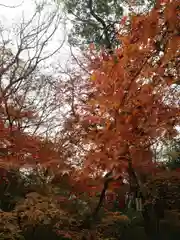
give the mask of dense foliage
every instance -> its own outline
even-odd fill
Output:
[[[124,17],[125,18],[128,11],[132,13],[138,11],[142,13],[142,10],[147,11],[153,6],[154,2],[153,0],[143,1],[144,0],[132,1],[119,1],[115,0],[107,1],[96,1],[98,0],[92,1],[93,0],[79,1],[74,0],[72,1],[64,1],[65,9],[70,15],[70,20],[72,23],[72,30],[69,36],[69,41],[72,45],[77,46],[84,48],[87,44],[94,43],[99,49],[102,45],[106,48],[111,49],[115,47],[119,44],[116,38],[116,34],[118,33],[118,29],[124,21]]]
[[[21,29],[22,44],[17,54],[6,52],[6,45],[2,46],[1,70],[0,143],[0,239],[34,240],[43,239],[103,240],[130,239],[178,239],[180,233],[179,229],[180,199],[179,150],[179,124],[180,114],[179,103],[180,91],[179,87],[180,31],[180,5],[179,0],[156,0],[154,8],[140,15],[130,15],[127,29],[125,17],[121,23],[126,31],[118,31],[114,39],[119,45],[110,52],[105,50],[97,51],[96,44],[104,44],[109,48],[105,43],[98,40],[101,34],[99,30],[99,22],[94,20],[91,24],[92,9],[87,23],[94,26],[92,31],[81,26],[79,36],[87,38],[91,43],[86,55],[87,71],[91,76],[83,74],[81,70],[79,74],[68,72],[68,78],[64,78],[62,82],[40,73],[37,62],[33,63],[34,58],[25,63],[19,63],[19,53],[29,46],[26,39],[31,44],[33,34],[22,35],[25,28]],[[104,24],[108,24],[111,14],[119,21],[123,11],[117,1],[95,1],[95,8]],[[72,2],[66,1],[67,6],[75,15],[83,13],[83,20],[88,13],[84,2]],[[56,124],[59,119],[56,115],[61,113],[63,117],[62,123]],[[58,109],[71,109],[65,115]],[[49,29],[49,25],[43,25],[42,31]],[[129,6],[134,7],[134,1],[128,1]],[[115,3],[111,11],[108,4]],[[38,53],[35,59],[43,60]],[[41,46],[46,46],[47,38]],[[110,44],[114,44],[113,40],[109,38]]]

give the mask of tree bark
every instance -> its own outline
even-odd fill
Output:
[[[156,217],[156,213],[154,207],[154,206],[152,203],[148,205],[147,204],[145,205],[146,198],[146,193],[142,183],[141,182],[133,167],[131,159],[130,158],[128,164],[129,170],[128,168],[129,176],[130,192],[134,194],[136,196],[139,194],[137,193],[141,194],[142,201],[143,207],[142,211],[142,215],[144,222],[144,228],[147,238],[151,240],[155,240],[158,239],[159,225],[159,219],[157,215]]]

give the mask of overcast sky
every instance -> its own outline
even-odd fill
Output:
[[[21,23],[23,14],[27,20],[30,19],[33,14],[35,10],[35,2],[39,3],[43,1],[41,0],[0,0],[0,25],[8,29],[13,29],[13,25],[17,23],[17,24]],[[54,36],[53,40],[49,43],[48,50],[49,51],[51,51],[57,47],[63,42],[64,38],[68,39],[67,38],[67,28],[64,28],[64,26],[62,23]],[[70,55],[69,50],[69,49],[66,42],[59,52],[52,58],[48,60],[46,65],[50,66],[50,64],[55,64],[60,61],[62,65],[66,62]],[[51,6],[47,6],[49,7],[44,11],[46,11],[50,12],[57,5],[53,5],[53,1],[51,0],[47,0],[45,1],[51,3]],[[15,33],[12,33],[12,38],[14,37],[13,34]],[[8,6],[10,7],[5,7]],[[62,15],[63,17],[63,12]]]

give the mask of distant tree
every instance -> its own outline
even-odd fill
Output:
[[[180,169],[180,141],[177,139],[173,139],[175,140],[168,141],[167,146],[166,144],[165,154],[164,154],[166,157],[167,158],[166,165],[170,170],[176,170]]]
[[[98,1],[98,0],[92,1],[94,0],[78,1],[75,0],[71,1],[63,1],[64,6],[70,17],[70,21],[72,25],[71,33],[69,35],[69,43],[74,46],[78,46],[82,47],[87,46],[91,43],[95,44],[98,48],[103,47],[110,50],[119,45],[116,38],[118,31],[119,25],[123,24],[124,20],[127,10],[132,14],[134,13],[143,12],[142,9],[147,12],[153,5],[155,0],[150,0],[146,1],[142,0],[131,1],[107,0]]]

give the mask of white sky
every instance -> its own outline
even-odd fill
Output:
[[[42,2],[44,0],[0,0],[0,25],[1,25],[9,30],[13,28],[14,24],[20,24],[22,20],[22,19],[23,14],[26,20],[27,20],[31,18],[35,10],[35,2],[38,3]],[[68,47],[67,42],[66,42],[58,53],[46,62],[46,68],[53,65],[56,65],[57,62],[60,62],[62,65],[66,63],[70,56],[69,48]],[[57,31],[52,40],[49,44],[46,50],[51,52],[59,46],[67,35],[67,29],[63,29],[64,25],[62,23]],[[46,0],[47,3],[48,1],[51,5],[45,10],[50,13],[51,9],[54,7],[56,7],[55,2],[53,7],[53,1],[54,0]],[[15,35],[13,31],[12,34],[11,38],[13,39]],[[2,5],[11,6],[9,7],[5,7]],[[51,70],[51,66],[49,70],[50,72]],[[13,7],[13,6],[18,6],[14,8]]]

